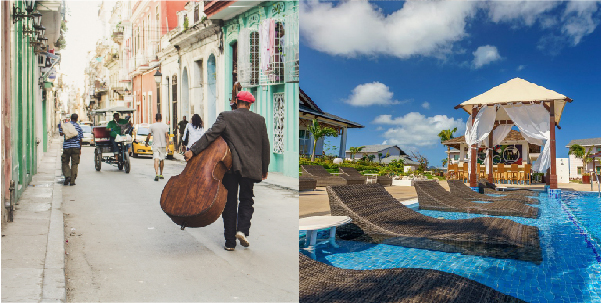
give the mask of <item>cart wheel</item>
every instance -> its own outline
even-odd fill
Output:
[[[102,154],[98,148],[96,148],[95,151],[95,168],[98,172],[99,171],[101,170]]]
[[[130,172],[130,159],[128,155],[125,156],[124,164],[125,172],[128,173]]]

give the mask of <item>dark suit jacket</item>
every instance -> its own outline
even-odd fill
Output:
[[[262,175],[268,172],[268,167],[270,160],[270,146],[265,121],[263,117],[246,109],[238,109],[231,111],[225,111],[220,113],[216,121],[194,145],[189,149],[196,155],[206,148],[220,135],[227,143],[231,151],[233,160],[232,169],[233,172],[238,172],[244,177],[258,181],[262,181]]]

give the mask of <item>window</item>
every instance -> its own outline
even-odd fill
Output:
[[[259,57],[260,50],[259,43],[259,34],[256,30],[252,32],[246,28],[239,31],[239,38],[236,43],[237,49],[237,61],[236,68],[238,81],[243,87],[247,87],[259,85],[259,65],[260,67]]]
[[[153,123],[152,112],[152,95],[149,91],[148,95],[147,104],[146,103],[147,111],[147,117],[149,122],[147,123]]]
[[[455,160],[459,160],[459,155],[455,154],[453,158]]]
[[[259,33],[255,31],[250,33],[250,69],[251,67],[250,84],[253,85],[258,85],[259,81]]]
[[[199,13],[199,5],[200,4],[196,3],[194,9],[194,23],[198,22],[200,20]]]
[[[285,114],[285,106],[284,93],[273,93],[274,107],[274,131],[273,148],[274,153],[283,154],[284,152],[284,136]]]
[[[300,130],[299,133],[299,150],[300,154],[308,155],[310,152],[311,145],[310,138],[310,132],[309,132],[305,130]]]
[[[582,167],[577,167],[577,173],[578,175],[582,175]]]
[[[159,6],[157,6],[155,10],[155,37],[156,41],[159,41],[160,39],[161,33],[159,24],[160,24]]]
[[[597,147],[596,150],[597,152],[601,152],[601,147]]]

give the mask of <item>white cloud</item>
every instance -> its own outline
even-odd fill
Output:
[[[523,1],[490,1],[485,3],[487,7],[489,17],[494,23],[505,22],[517,22],[529,26],[533,25],[538,20],[544,17],[544,13],[548,12],[560,4],[559,2],[522,0]],[[547,19],[545,22],[549,22]]]
[[[456,119],[442,115],[437,115],[429,117],[417,112],[411,112],[403,116],[394,118],[390,115],[382,115],[378,116],[374,119],[373,123],[392,126],[383,134],[389,144],[397,144],[406,147],[412,146],[416,147],[433,146],[439,143],[441,139],[437,136],[440,130],[458,128],[457,134],[463,133],[465,128],[465,122],[461,119]]]
[[[342,2],[335,6],[330,2],[308,1],[301,4],[301,33],[311,47],[317,50],[333,55],[352,57],[363,55],[389,55],[401,58],[406,58],[417,55],[442,57],[451,52],[453,43],[466,37],[465,28],[467,20],[475,12],[476,2],[468,1],[411,1],[405,2],[403,8],[388,15],[384,14],[380,8],[366,1],[352,1]]]
[[[425,109],[430,109],[430,105],[429,102],[425,101],[421,106]]]
[[[473,52],[474,57],[473,62],[474,67],[477,69],[481,67],[497,60],[502,59],[498,52],[497,48],[494,46],[487,45],[478,47],[476,51]]]
[[[525,65],[519,65],[516,70],[519,71],[523,70],[525,67]]]
[[[385,129],[381,126],[379,126],[375,129],[378,131],[381,131]]]
[[[373,105],[387,105],[400,104],[408,101],[399,101],[393,99],[393,94],[390,90],[389,87],[382,83],[378,82],[369,83],[361,84],[354,88],[351,94],[345,102],[351,105],[356,106],[363,107]]]
[[[562,26],[561,32],[569,38],[574,46],[578,44],[584,36],[591,34],[599,23],[599,17],[597,13],[598,6],[596,1],[570,1],[567,5],[562,18],[564,22]]]

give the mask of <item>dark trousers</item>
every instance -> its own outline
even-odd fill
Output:
[[[241,231],[248,237],[251,224],[251,220],[254,209],[253,193],[254,181],[248,178],[242,177],[236,173],[225,173],[223,180],[224,186],[228,191],[226,204],[222,216],[224,224],[224,234],[227,247],[236,247],[236,241],[235,235],[237,231]],[[238,199],[240,202],[238,206]]]
[[[65,178],[71,178],[72,182],[77,178],[78,170],[78,165],[80,161],[80,148],[67,148],[63,149],[63,153],[61,157],[62,167],[62,171]],[[69,167],[69,162],[71,164]]]

